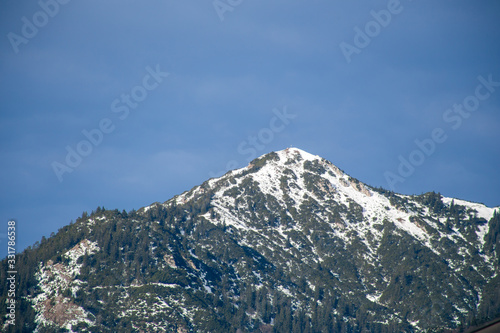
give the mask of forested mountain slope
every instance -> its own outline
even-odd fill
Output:
[[[18,281],[17,326],[7,325],[6,305],[0,309],[3,327],[6,331],[73,332],[396,332],[447,331],[500,316],[500,217],[497,209],[457,199],[445,198],[438,193],[409,196],[371,187],[349,176],[330,162],[294,147],[262,156],[246,167],[208,181],[167,201],[129,212],[99,208],[17,256]],[[0,272],[1,278],[6,282],[7,263],[4,259]],[[7,285],[0,285],[0,294],[4,305],[7,294]]]

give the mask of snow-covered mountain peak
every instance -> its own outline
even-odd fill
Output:
[[[445,225],[445,217],[436,217],[426,201],[426,197],[408,196],[372,188],[347,174],[327,160],[297,148],[289,148],[266,154],[254,160],[246,167],[230,172],[219,178],[212,179],[197,187],[173,199],[179,204],[194,201],[210,192],[212,212],[203,216],[215,224],[231,225],[239,229],[267,228],[269,220],[283,232],[287,227],[304,233],[304,214],[314,213],[314,222],[309,227],[314,229],[327,227],[334,234],[348,242],[352,241],[350,234],[354,232],[364,242],[381,240],[382,234],[379,230],[384,223],[389,222],[402,232],[409,235],[438,255],[441,251],[433,243],[440,239],[449,237],[448,230],[455,230]],[[463,214],[488,221],[493,215],[494,209],[458,200],[454,202],[464,208]],[[477,241],[478,251],[483,243],[487,225],[479,224],[470,230]],[[444,209],[449,210],[451,199],[443,198],[441,204]],[[375,249],[367,244],[372,253]],[[283,220],[293,221],[283,224]],[[258,215],[265,211],[264,217]]]
[[[318,160],[322,160],[321,156],[314,155],[307,152],[298,148],[292,147],[290,147],[277,152],[276,152],[280,158],[289,159],[310,160],[308,161]]]
[[[500,217],[493,207],[445,197],[431,191],[421,195],[403,195],[366,185],[347,174],[325,159],[296,148],[288,148],[261,156],[245,167],[212,179],[163,203],[156,203],[129,213],[99,208],[89,216],[86,214],[35,249],[28,251],[20,262],[20,277],[33,277],[30,282],[20,281],[21,285],[36,285],[27,301],[34,311],[30,324],[32,329],[57,326],[78,332],[101,331],[100,326],[116,331],[192,331],[305,332],[304,327],[310,327],[311,331],[366,332],[417,332],[443,328],[454,329],[473,318],[500,308],[496,291],[500,289]]]

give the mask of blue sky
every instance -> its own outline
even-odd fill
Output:
[[[0,221],[17,220],[18,251],[99,206],[130,210],[158,201],[162,202],[232,167],[244,167],[255,151],[259,154],[294,146],[330,160],[346,172],[370,185],[391,188],[403,194],[417,194],[434,190],[446,195],[496,206],[500,205],[500,39],[500,3],[496,1],[395,1],[273,1],[91,1],[61,0],[23,1],[4,0],[0,6],[0,185]],[[81,157],[67,163],[68,147]],[[82,132],[93,133],[94,145]],[[466,102],[468,110],[453,110]],[[6,246],[5,238],[0,237],[0,246]]]

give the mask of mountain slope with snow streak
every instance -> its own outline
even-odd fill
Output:
[[[130,213],[97,209],[90,216],[86,214],[35,249],[23,253],[20,262],[36,263],[19,270],[34,278],[20,281],[21,285],[37,286],[30,289],[25,299],[34,314],[26,320],[25,327],[41,331],[62,328],[72,332],[110,331],[149,331],[196,332],[232,331],[247,332],[413,332],[457,329],[500,314],[500,220],[498,209],[457,199],[443,197],[438,193],[409,196],[371,187],[350,176],[329,161],[296,148],[290,148],[261,156],[245,167],[212,179],[163,203],[157,202]],[[70,315],[53,310],[70,309]],[[57,281],[64,282],[59,291]]]

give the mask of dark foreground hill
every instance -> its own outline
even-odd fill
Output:
[[[17,293],[16,326],[9,325],[7,305],[0,308],[2,330],[9,332],[336,332],[436,332],[459,329],[500,316],[500,217],[497,210],[479,204],[444,197],[436,193],[408,196],[370,187],[349,176],[326,160],[297,149],[292,148],[262,156],[246,167],[209,181],[167,201],[129,212],[99,208],[60,230],[57,234],[17,255]],[[5,304],[8,284],[2,284],[0,288],[1,304]],[[0,278],[6,282],[8,267],[5,259],[0,270]]]

